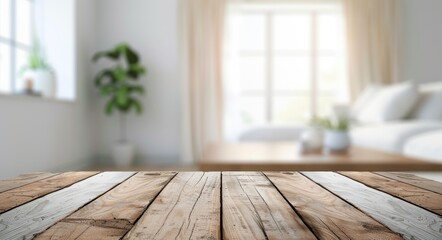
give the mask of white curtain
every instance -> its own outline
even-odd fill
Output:
[[[180,64],[182,68],[183,79],[182,106],[182,114],[183,118],[182,125],[182,162],[187,163],[193,163],[201,158],[205,147],[210,143],[217,142],[222,140],[223,113],[223,91],[222,83],[223,41],[225,13],[225,0],[180,0],[180,38],[181,60]]]
[[[400,69],[400,19],[400,0],[344,0],[344,4],[346,19],[347,33],[348,69],[351,94],[353,100],[362,91],[364,87],[370,84],[387,84],[401,80],[399,75]]]

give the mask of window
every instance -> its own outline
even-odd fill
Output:
[[[246,7],[242,6],[231,10],[228,22],[226,53],[227,59],[226,89],[236,88],[236,100],[227,105],[236,104],[238,123],[244,127],[263,124],[294,124],[307,121],[314,116],[321,116],[326,115],[333,103],[347,101],[346,81],[344,75],[345,70],[343,20],[338,6],[311,7],[311,6],[296,5],[291,7],[272,8],[268,7]],[[228,118],[235,117],[228,111]],[[232,101],[230,97],[227,101]]]
[[[21,83],[19,80],[18,74],[21,67],[26,64],[28,53],[30,49],[32,41],[33,0],[0,0],[0,92],[4,92],[8,93],[21,91],[22,89]]]

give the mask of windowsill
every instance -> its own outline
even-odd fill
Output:
[[[19,94],[15,94],[1,93],[0,91],[0,99],[10,99],[24,101],[46,102],[51,102],[67,104],[71,104],[76,102],[76,100],[72,99],[74,100],[59,98],[50,98],[35,96],[23,95]]]

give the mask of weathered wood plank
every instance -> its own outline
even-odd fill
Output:
[[[353,179],[371,187],[390,194],[431,211],[440,215],[442,215],[442,195],[440,194],[417,187],[395,180],[391,179],[371,173],[367,172],[339,172],[343,175]]]
[[[312,230],[319,239],[402,239],[401,237],[341,199],[305,177],[298,173],[288,173],[266,172],[265,174],[297,211],[304,221]]]
[[[395,232],[400,233],[405,239],[423,239],[428,240],[432,239],[437,240],[442,239],[442,218],[436,214],[385,193],[369,187],[339,174],[331,172],[303,172],[302,174],[339,196],[385,225]]]
[[[32,201],[32,200],[71,185],[77,182],[97,174],[99,172],[67,172],[51,177],[7,191],[0,194],[0,213],[2,213],[28,202]]]
[[[286,201],[265,176],[260,173],[245,173],[241,175],[229,173],[223,173],[222,180],[222,184],[223,232],[224,239],[317,239]]]
[[[97,222],[84,223],[84,224],[76,222],[75,223],[65,222],[58,222],[55,226],[51,227],[51,234],[49,237],[46,233],[41,237],[37,235],[36,239],[49,239],[54,240],[58,239],[62,240],[66,239],[87,240],[117,240],[121,238],[129,229],[121,228],[114,224],[104,228],[104,223],[100,223],[99,226],[92,225]],[[69,228],[69,231],[64,231]],[[109,224],[108,220],[106,223]]]
[[[37,199],[0,215],[0,239],[31,239],[34,235],[43,231],[55,223],[73,212],[90,201],[94,199],[134,174],[133,172],[106,172],[91,177],[87,179],[74,184],[70,186]]]
[[[40,173],[34,173],[24,174],[12,179],[5,180],[1,180],[0,183],[0,193],[3,192],[19,187],[23,186],[30,183],[43,179],[56,175],[56,173],[51,173],[44,172]]]
[[[170,172],[140,172],[79,210],[59,222],[35,238],[36,239],[49,239],[53,240],[58,239],[62,240],[75,239],[87,239],[94,235],[94,239],[119,239],[131,229],[135,221],[139,218],[146,208],[170,180],[174,177],[176,173]]]
[[[220,173],[214,172],[205,173],[199,172],[183,172],[176,175],[163,190],[146,211],[124,239],[220,239]]]
[[[387,172],[386,172],[376,172],[376,174],[392,179],[399,181],[418,187],[437,193],[442,194],[442,183],[432,180],[424,178],[414,175],[410,173]]]

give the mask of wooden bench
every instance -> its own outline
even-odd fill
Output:
[[[424,239],[442,239],[442,184],[405,173],[367,172],[139,172],[68,172],[59,174],[47,173],[29,174],[5,181],[0,181],[0,239],[210,239]]]

